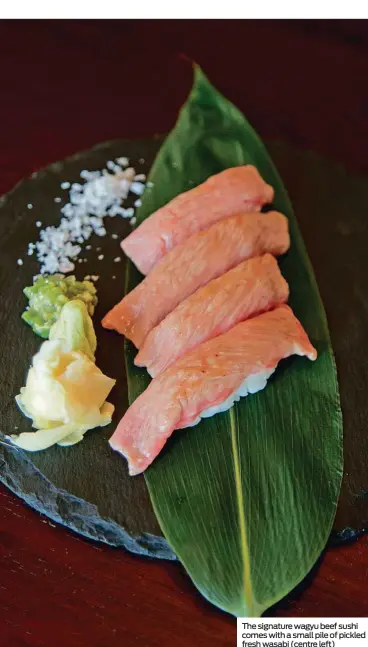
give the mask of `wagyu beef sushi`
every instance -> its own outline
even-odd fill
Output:
[[[267,213],[246,213],[222,220],[211,227],[196,234],[182,244],[171,250],[146,278],[104,317],[102,324],[105,328],[114,329],[123,334],[139,348],[152,328],[156,325],[181,302],[201,287],[246,259],[268,252],[277,255],[284,253],[289,247],[288,221],[284,215],[274,211]]]
[[[149,386],[134,402],[127,411],[110,440],[111,447],[127,457],[130,475],[142,473],[157,456],[174,430],[195,425],[200,419],[228,409],[242,396],[254,393],[264,388],[269,377],[274,371],[281,360],[294,354],[306,356],[315,361],[317,354],[300,323],[288,306],[282,305],[274,310],[240,323],[226,333],[204,343],[175,363],[159,376],[153,379]]]
[[[165,256],[168,251],[202,229],[207,228],[223,218],[247,211],[259,211],[263,205],[272,201],[274,193],[272,187],[265,183],[254,166],[248,165],[228,169],[211,177],[199,186],[179,195],[166,205],[154,213],[147,219],[120,244],[126,254],[143,274],[148,274],[157,263]]]
[[[183,355],[205,341],[225,332],[241,321],[270,309],[286,301],[289,293],[288,284],[282,276],[275,259],[270,253],[263,256],[253,258],[243,262],[220,277],[210,282],[181,303],[156,326],[147,336],[135,360],[136,365],[146,367],[151,376],[155,377]]]

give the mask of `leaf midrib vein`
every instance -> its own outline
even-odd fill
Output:
[[[241,472],[239,456],[239,446],[237,440],[235,415],[234,406],[229,411],[231,434],[232,449],[234,464],[234,471],[236,495],[239,519],[240,541],[240,547],[242,562],[242,580],[245,603],[247,607],[249,616],[253,617],[254,613],[255,603],[250,570],[250,558],[247,534],[243,493],[241,477]]]

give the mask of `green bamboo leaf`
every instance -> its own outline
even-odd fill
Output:
[[[215,605],[237,616],[258,616],[293,589],[307,574],[324,548],[333,524],[342,475],[342,422],[335,364],[324,310],[314,276],[290,201],[280,178],[262,142],[241,113],[212,86],[197,66],[194,86],[174,129],[167,138],[156,159],[149,178],[155,184],[145,195],[138,217],[140,221],[179,193],[203,181],[209,176],[231,166],[252,163],[275,189],[274,207],[288,216],[291,235],[291,250],[279,263],[291,289],[290,304],[307,331],[319,354],[315,364],[297,356],[282,363],[264,391],[243,399],[229,411],[203,421],[195,428],[175,432],[162,453],[147,471],[145,476],[154,509],[165,536],[201,593]],[[127,342],[126,355],[130,402],[134,400],[149,383],[146,372],[133,366],[134,348]],[[130,265],[128,283],[129,290],[141,279],[139,273]]]

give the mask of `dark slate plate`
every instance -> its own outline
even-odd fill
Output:
[[[340,539],[368,528],[368,479],[367,475],[368,445],[365,422],[368,418],[368,399],[366,393],[366,372],[368,316],[368,259],[365,250],[368,239],[367,200],[367,180],[350,175],[340,167],[312,153],[298,152],[286,145],[273,143],[269,149],[291,195],[317,277],[328,316],[338,367],[345,426],[345,475],[335,527]],[[72,448],[55,447],[32,455],[0,443],[0,480],[33,507],[82,534],[115,546],[124,546],[133,552],[163,558],[176,559],[161,533],[153,512],[143,476],[129,478],[124,460],[109,449],[106,440],[111,436],[114,425],[89,432],[83,442]],[[0,293],[2,297],[0,355],[0,429],[5,434],[28,430],[29,424],[18,411],[13,399],[24,383],[30,360],[41,342],[19,317],[26,303],[22,290],[38,271],[37,263],[26,255],[28,242],[37,240],[36,220],[52,225],[58,221],[60,205],[54,202],[55,196],[62,196],[60,181],[78,181],[82,168],[92,170],[104,167],[107,160],[123,155],[130,157],[137,170],[147,172],[162,140],[158,138],[150,140],[109,142],[55,164],[17,185],[0,203]],[[114,421],[118,420],[127,408],[127,399],[122,337],[104,330],[99,323],[102,316],[123,295],[125,263],[113,263],[113,258],[120,254],[119,241],[108,237],[91,240],[93,250],[83,253],[89,261],[76,265],[76,276],[81,279],[87,274],[99,274],[98,290],[99,304],[94,318],[98,341],[97,365],[108,375],[117,379],[117,385],[109,398],[116,406]],[[120,218],[108,220],[109,233],[127,234],[131,226]],[[25,264],[20,267],[15,263],[22,257]],[[102,262],[96,259],[102,252],[106,256]],[[27,202],[34,205],[32,210],[27,209]]]

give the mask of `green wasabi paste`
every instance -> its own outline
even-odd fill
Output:
[[[93,315],[97,302],[96,289],[93,283],[87,280],[81,281],[77,281],[75,276],[65,276],[61,274],[39,276],[33,285],[24,289],[24,293],[29,301],[29,305],[22,315],[22,319],[31,326],[34,332],[41,337],[45,339],[49,338],[49,332],[51,327],[57,320],[63,306],[70,301],[77,299],[81,301],[86,305],[89,316]]]

